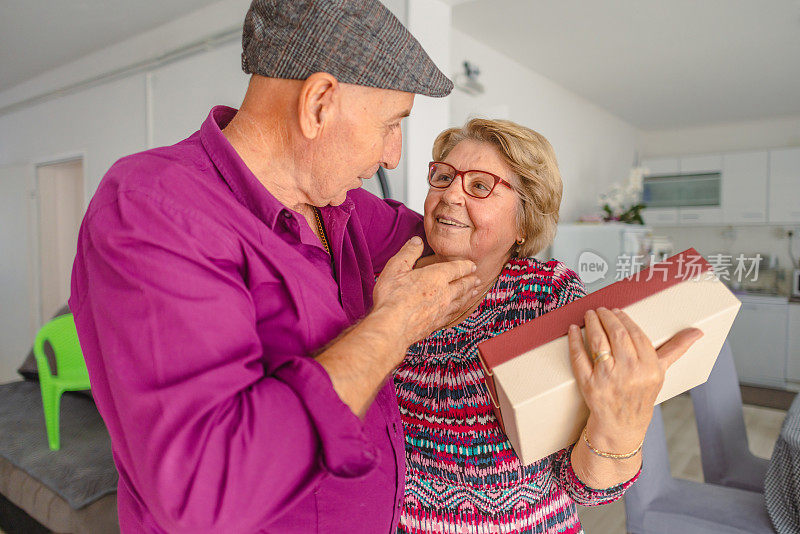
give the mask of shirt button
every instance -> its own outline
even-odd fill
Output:
[[[392,425],[394,433],[397,434],[398,432],[398,427],[396,422],[393,422]]]
[[[291,219],[292,217],[291,213],[288,211],[283,211],[283,214],[286,219]]]

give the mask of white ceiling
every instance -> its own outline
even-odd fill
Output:
[[[156,27],[218,0],[0,0],[0,91],[18,84],[43,72],[102,48]]]
[[[454,26],[640,128],[647,130],[800,114],[800,0],[442,0],[452,5]],[[216,0],[0,0],[0,92],[52,68],[211,4]]]
[[[800,0],[477,0],[453,6],[454,26],[640,128],[648,130],[800,114]]]

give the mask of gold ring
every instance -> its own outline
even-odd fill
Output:
[[[605,350],[594,354],[592,358],[594,364],[597,364],[606,360],[612,357],[611,352],[607,350]]]

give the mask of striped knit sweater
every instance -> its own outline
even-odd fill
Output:
[[[570,462],[571,446],[528,466],[521,464],[495,418],[478,357],[477,344],[585,295],[585,289],[576,274],[557,261],[540,262],[534,259],[512,259],[506,264],[497,281],[474,312],[458,325],[434,332],[425,339],[411,346],[394,379],[405,433],[406,471],[404,503],[398,532],[411,534],[436,533],[583,533],[576,511],[576,504],[599,505],[619,499],[636,477],[621,485],[601,490],[589,488],[576,477]]]

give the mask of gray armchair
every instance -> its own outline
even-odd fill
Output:
[[[762,493],[707,483],[700,483],[673,478],[670,473],[666,441],[660,407],[656,405],[643,448],[644,465],[639,480],[625,493],[627,531],[632,534],[747,534],[774,533],[766,509]]]
[[[741,393],[731,348],[726,340],[723,346],[707,382],[694,388],[690,392],[694,408],[700,444],[702,467],[705,482],[763,493],[765,477],[769,461],[755,456],[750,451],[743,418]]]

